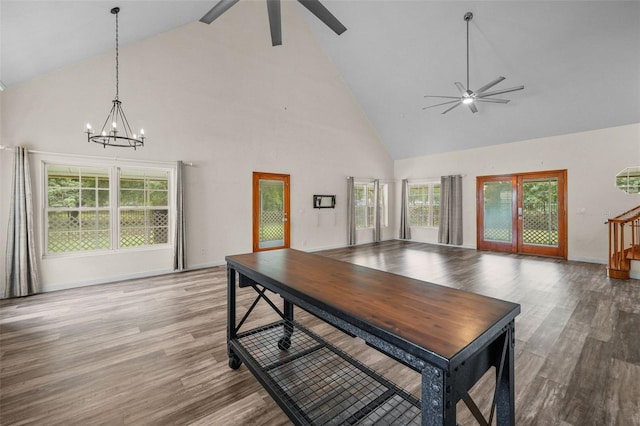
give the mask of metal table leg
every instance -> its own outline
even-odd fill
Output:
[[[241,366],[242,362],[240,358],[233,350],[230,344],[231,340],[237,338],[236,319],[236,270],[230,267],[227,267],[227,348],[229,359],[229,367],[233,369],[237,369]]]
[[[505,335],[506,342],[505,347],[505,354],[503,362],[501,375],[499,375],[496,385],[496,401],[497,423],[500,426],[515,426],[515,402],[514,381],[515,377],[514,368],[515,329],[513,320],[508,326]]]
[[[446,372],[432,365],[427,365],[422,372],[421,403],[422,420],[421,421],[422,426],[456,426],[456,404],[451,394],[449,381]]]
[[[287,321],[283,327],[283,336],[278,342],[278,347],[283,351],[288,349],[291,345],[291,337],[293,333],[293,328],[292,323],[294,319],[294,305],[290,302],[284,299],[284,316]]]

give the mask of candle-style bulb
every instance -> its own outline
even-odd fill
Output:
[[[141,136],[144,136],[144,130],[145,129],[141,128],[140,133]]]
[[[112,122],[112,127],[115,129],[117,127],[117,123],[115,122],[116,121]]]

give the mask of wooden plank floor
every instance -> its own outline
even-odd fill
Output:
[[[0,301],[0,425],[111,425],[126,424],[261,425],[289,425],[288,419],[243,365],[238,371],[228,369],[226,351],[226,270],[222,267],[56,292],[18,299]],[[608,280],[603,265],[491,253],[409,242],[394,241],[322,252],[326,256],[522,304],[522,314],[516,319],[516,425],[640,425],[640,280]],[[419,375],[299,310],[296,317],[308,327],[419,396]],[[493,388],[490,371],[471,392],[482,409],[487,411]],[[265,303],[250,317],[248,327],[274,317]],[[459,424],[475,425],[463,403],[458,405]],[[244,288],[239,295],[240,304],[248,307],[254,296]]]

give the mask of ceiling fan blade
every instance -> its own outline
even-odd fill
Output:
[[[346,27],[328,10],[321,4],[319,0],[297,0],[305,7],[319,19],[329,27],[337,34],[339,35],[346,31]]]
[[[511,88],[498,90],[490,92],[487,92],[477,96],[479,98],[486,98],[484,97],[515,91],[524,89],[524,85],[520,86],[519,86]]]
[[[210,24],[240,0],[220,0],[217,4],[204,15],[199,21],[207,24]]]
[[[505,80],[505,77],[501,76],[486,85],[475,91],[476,94],[478,95],[484,92],[490,88],[504,80]]]
[[[477,113],[478,111],[476,106],[474,102],[470,103],[469,102],[468,106],[472,113]]]
[[[509,102],[509,100],[500,99],[486,98],[477,98],[476,97],[475,102],[486,102],[497,103],[501,103],[505,104]]]
[[[271,36],[272,40],[272,46],[277,46],[282,45],[281,17],[280,0],[267,0],[267,5]]]
[[[456,82],[454,83],[460,92],[462,96],[468,95],[467,94],[467,92],[463,85],[460,82]]]
[[[460,96],[447,96],[429,95],[424,95],[425,98],[437,98],[454,99],[460,99]]]
[[[440,103],[438,104],[425,107],[421,108],[424,109],[422,110],[449,104],[460,102],[460,100],[453,100],[455,101],[451,101]]]
[[[462,104],[462,103],[463,102],[459,101],[451,107],[441,113],[441,114],[445,114],[458,106]]]

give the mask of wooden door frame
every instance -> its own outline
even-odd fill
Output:
[[[253,252],[273,250],[290,247],[290,174],[283,174],[263,172],[253,172],[252,179],[252,230],[253,240],[252,242]],[[283,246],[268,248],[259,248],[259,219],[258,215],[260,204],[259,180],[279,180],[284,182],[284,210],[286,219],[284,227],[284,242]]]
[[[567,259],[568,253],[567,192],[567,169],[555,170],[484,176],[476,176],[476,246],[478,250],[486,250],[556,257]],[[554,177],[558,179],[558,248],[537,246],[533,250],[530,245],[523,244],[520,220],[518,216],[518,208],[523,203],[521,186],[523,179]],[[501,181],[508,181],[512,181],[512,243],[487,242],[483,240],[484,220],[484,182]]]
[[[517,174],[519,188],[522,188],[522,183],[525,179],[546,178],[558,178],[558,192],[557,196],[558,210],[558,247],[535,246],[529,245],[523,243],[523,233],[519,232],[517,236],[517,252],[524,254],[533,254],[543,256],[558,257],[567,258],[567,243],[568,237],[567,232],[568,228],[567,223],[567,199],[567,187],[566,183],[567,179],[567,170],[554,170],[548,171],[523,173]],[[517,206],[523,206],[523,191],[518,190],[518,199]],[[518,218],[519,222],[522,219]],[[519,230],[522,227],[518,226]]]

